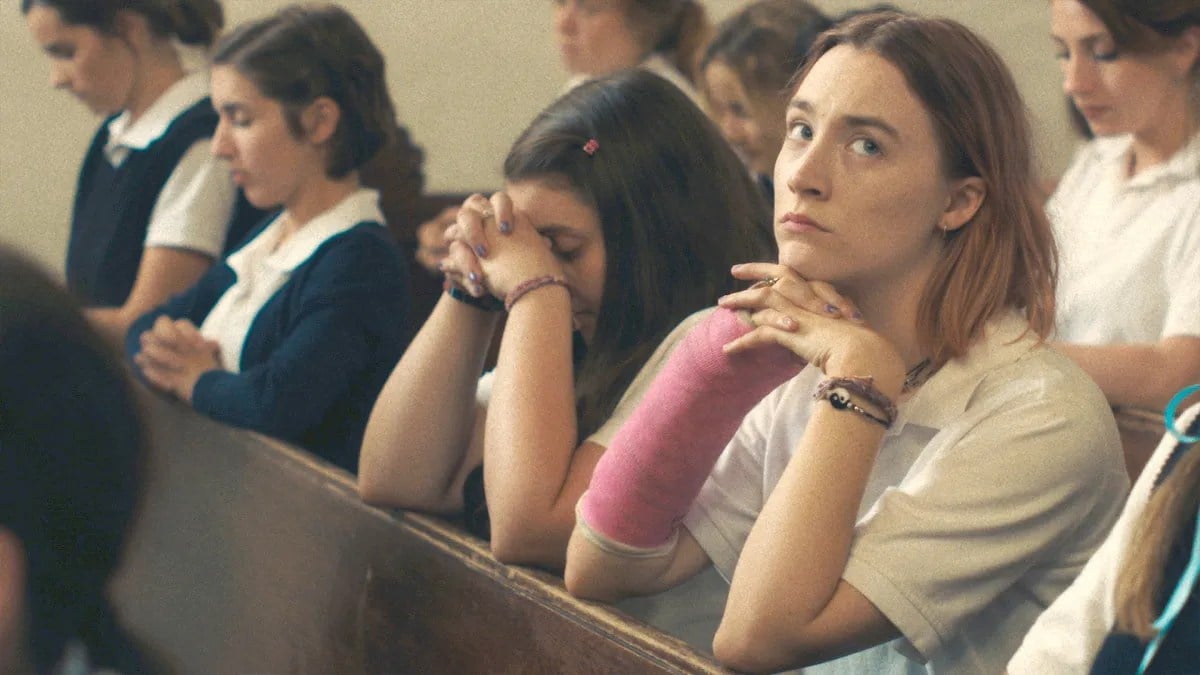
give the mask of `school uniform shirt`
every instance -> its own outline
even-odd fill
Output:
[[[1116,518],[1128,486],[1116,424],[1101,391],[1076,365],[1026,334],[1027,322],[1015,313],[990,321],[985,335],[964,357],[947,363],[899,407],[899,418],[885,435],[864,492],[843,579],[863,594],[898,628],[903,638],[834,661],[804,668],[804,673],[999,673],[1038,614],[1074,579]],[[812,366],[775,390],[750,412],[714,468],[684,523],[726,580],[731,578],[750,530],[800,442],[814,406],[829,404],[811,397],[823,374]]]
[[[1115,589],[1127,548],[1154,488],[1156,480],[1179,445],[1173,435],[1166,434],[1157,447],[1133,487],[1119,519],[1101,546],[1076,579],[1035,622],[1006,668],[1011,675],[1038,675],[1045,673],[1085,675],[1090,672],[1100,646],[1116,623]],[[1200,404],[1193,406],[1180,416],[1177,427],[1185,429],[1200,417]]]
[[[308,222],[277,247],[282,225],[274,218],[220,265],[215,265],[194,287],[136,321],[127,335],[126,348],[131,359],[140,349],[139,337],[160,316],[189,319],[200,328],[200,333],[220,344],[222,369],[202,374],[192,392],[192,407],[220,421],[261,432],[304,446],[348,470],[355,471],[362,434],[373,403],[408,342],[406,319],[409,308],[407,267],[401,251],[384,228],[376,191],[362,189]]]
[[[94,138],[83,163],[76,190],[66,268],[68,286],[88,306],[116,306],[123,305],[134,283],[145,247],[164,247],[192,251],[215,259],[221,256],[239,195],[225,166],[211,155],[211,140],[218,118],[207,96],[208,74],[196,71],[173,84],[135,121],[127,111],[106,120]],[[243,205],[242,221],[257,221],[262,215]]]
[[[1200,135],[1195,136],[1168,161],[1127,177],[1132,140],[1129,135],[1095,139],[1081,149],[1047,205],[1060,251],[1056,340],[1087,344],[1154,342],[1170,336],[1200,336],[1200,218]]]

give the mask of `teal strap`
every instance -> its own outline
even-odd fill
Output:
[[[1200,509],[1197,513],[1198,524],[1193,541],[1189,562],[1160,617],[1152,625],[1158,632],[1147,646],[1138,670],[1138,675],[1143,675],[1160,647],[1163,639],[1191,595],[1200,574]]]
[[[1195,384],[1184,388],[1173,397],[1164,411],[1164,422],[1167,430],[1182,443],[1190,444],[1200,442],[1200,436],[1190,436],[1176,427],[1176,412],[1179,405],[1188,397],[1192,394],[1200,390],[1200,384]]]

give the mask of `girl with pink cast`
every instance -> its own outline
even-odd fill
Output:
[[[734,276],[768,281],[721,299],[720,308],[687,335],[597,465],[579,506],[565,574],[568,591],[582,597],[607,600],[663,591],[714,565],[731,586],[713,648],[718,660],[740,671],[769,672],[803,665],[806,673],[991,673],[1000,671],[1037,615],[1072,580],[1111,526],[1128,484],[1113,418],[1101,393],[1083,371],[1043,343],[1053,322],[1054,244],[1036,190],[1028,122],[1014,82],[997,53],[967,29],[952,21],[878,12],[857,17],[819,36],[799,74],[786,114],[787,135],[775,166],[775,230],[780,260],[736,266]]]

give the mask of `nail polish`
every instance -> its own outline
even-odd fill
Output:
[[[482,258],[486,257],[487,253],[486,247],[482,243],[475,246],[474,250],[477,256]]]
[[[826,304],[825,311],[830,314],[837,314],[839,311],[838,307],[832,304]]]
[[[479,280],[478,274],[473,271],[468,274],[468,280],[473,284],[477,284]]]
[[[502,220],[499,224],[499,230],[501,234],[507,234],[511,233],[512,229],[511,223],[507,220]]]

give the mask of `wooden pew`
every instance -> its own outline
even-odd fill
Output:
[[[1134,408],[1115,408],[1114,412],[1121,438],[1127,470],[1131,481],[1135,481],[1165,432],[1162,413]]]
[[[283,444],[206,420],[182,405],[146,395],[154,449],[148,498],[114,596],[126,624],[179,673],[311,672],[316,673],[717,673],[726,671],[688,646],[603,606],[574,600],[550,574],[498,564],[482,543],[442,521],[413,514],[396,514],[362,505],[349,476]]]

